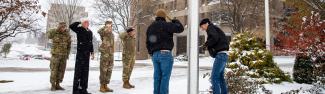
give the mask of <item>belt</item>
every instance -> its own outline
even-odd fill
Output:
[[[160,50],[160,52],[172,52],[169,50]]]

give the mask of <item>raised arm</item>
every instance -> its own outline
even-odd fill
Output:
[[[169,30],[173,32],[171,33],[182,33],[184,30],[184,28],[182,24],[179,20],[175,19],[173,19],[171,25],[172,29],[171,27],[172,30]]]
[[[81,22],[76,22],[72,23],[69,27],[71,30],[77,33],[79,32],[78,27],[79,24],[81,24]]]
[[[46,34],[48,38],[49,39],[53,39],[53,34],[55,30],[56,29],[51,29],[47,31]]]
[[[103,33],[104,28],[101,28],[97,31],[100,36],[100,37],[103,42],[103,37],[102,37],[104,34],[103,35],[104,31]]]

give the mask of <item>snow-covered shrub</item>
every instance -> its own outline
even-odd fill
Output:
[[[311,12],[311,14],[306,14],[302,15],[298,13],[298,14],[293,15],[294,21],[293,19],[290,23],[294,24],[296,26],[291,26],[290,24],[286,24],[284,25],[284,29],[279,32],[274,33],[277,41],[277,45],[275,45],[275,50],[281,50],[281,51],[289,53],[294,54],[297,56],[295,64],[294,73],[294,80],[298,82],[299,83],[311,83],[316,80],[314,79],[317,77],[324,77],[325,72],[321,69],[324,69],[323,65],[325,61],[324,62],[325,54],[325,42],[324,38],[325,32],[325,20],[321,19],[321,15],[319,13],[315,12]],[[302,19],[297,15],[304,16]],[[301,55],[305,55],[306,56],[301,56]]]
[[[244,66],[239,68],[235,72],[232,70],[228,68],[225,69],[226,72],[225,72],[227,84],[228,89],[228,93],[231,94],[260,94],[258,93],[267,94],[271,94],[273,93],[269,90],[266,90],[264,86],[263,84],[262,86],[263,81],[258,79],[251,78],[248,76],[241,76],[244,72],[248,70],[248,68]],[[209,73],[205,73],[202,78],[211,77],[210,71]],[[210,86],[210,89],[207,90],[208,94],[212,94],[212,90]],[[207,93],[202,93],[205,94]],[[211,82],[211,79],[210,80]]]
[[[320,56],[316,58],[314,68],[314,74],[316,78],[316,81],[321,81],[319,82],[325,84],[325,54],[322,55],[324,56]],[[325,89],[325,86],[324,87]]]
[[[313,83],[313,86],[311,88],[304,90],[302,88],[294,90],[289,90],[291,91],[280,93],[283,94],[323,94],[324,91],[325,93],[325,83],[322,83],[322,82],[318,80],[317,82]]]
[[[236,72],[230,71],[226,72],[227,81],[228,89],[228,93],[231,94],[251,94],[256,93],[256,91],[259,85],[259,82],[256,80],[251,79],[247,76],[241,76],[241,75],[243,72],[249,70],[245,68],[238,68],[238,71]]]
[[[283,81],[291,81],[291,80],[288,74],[286,74],[281,70],[280,69],[273,60],[273,56],[271,52],[266,50],[263,46],[263,42],[261,41],[250,33],[248,32],[243,32],[245,33],[240,33],[235,35],[230,44],[229,59],[230,62],[226,66],[235,72],[243,72],[241,73],[239,74],[242,76],[246,76],[260,80],[263,83],[279,83]],[[248,68],[244,72],[240,71],[239,68]]]
[[[306,83],[310,84],[314,81],[315,77],[313,75],[313,66],[312,62],[313,63],[311,58],[304,54],[298,54],[296,57],[294,66],[293,71],[293,78],[295,79],[292,79],[298,83]]]
[[[295,61],[293,72],[294,81],[295,81],[298,83],[304,83],[311,84],[314,82],[321,81],[319,82],[325,83],[325,63],[324,56],[319,56],[314,59],[309,55],[302,53],[301,54],[297,54]]]
[[[182,55],[178,55],[180,56],[175,57],[176,62],[181,61],[188,61],[188,56]]]

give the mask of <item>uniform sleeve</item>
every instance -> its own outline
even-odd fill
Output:
[[[119,36],[121,40],[124,40],[127,34],[128,33],[124,32],[119,35]]]
[[[76,33],[78,33],[79,32],[78,27],[79,24],[81,24],[81,22],[76,22],[72,23],[69,27],[70,29]]]
[[[121,43],[123,47],[124,45],[125,38],[127,33],[125,32],[124,32],[120,34],[119,37],[121,39]]]
[[[100,36],[101,40],[103,40],[102,35],[103,37],[103,29],[105,28],[101,28],[97,31]]]
[[[67,46],[68,44],[67,48],[68,46],[67,50],[68,48],[67,53],[68,58],[70,53],[71,47],[71,36],[68,32],[68,36],[67,35],[68,39],[68,40],[67,44],[68,42]],[[69,31],[65,31],[67,32]]]
[[[53,29],[51,29],[46,32],[48,39],[53,39],[54,35],[53,34],[55,30]]]

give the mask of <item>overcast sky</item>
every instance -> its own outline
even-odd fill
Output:
[[[98,20],[96,18],[97,15],[95,10],[92,5],[94,4],[95,0],[80,0],[83,2],[79,5],[84,7],[86,8],[86,12],[88,12],[88,18],[89,20],[94,22],[94,21]],[[39,0],[39,2],[41,6],[41,10],[47,13],[48,13],[49,8],[50,10],[50,5],[49,0]],[[91,24],[90,28],[93,32],[94,36],[98,39],[99,39],[99,35],[97,34],[97,30],[102,26],[96,26],[92,24]],[[45,20],[44,22],[46,23],[46,19],[43,20]],[[91,1],[93,2],[88,2]]]

